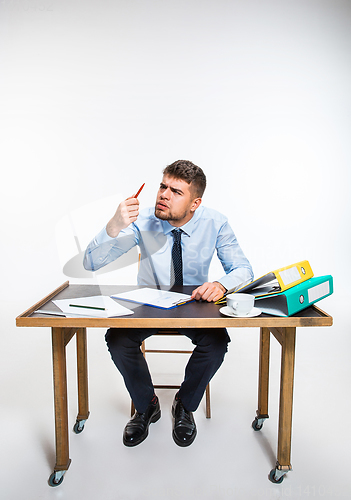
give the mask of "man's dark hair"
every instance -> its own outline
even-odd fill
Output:
[[[190,161],[186,160],[179,160],[169,165],[163,170],[163,174],[182,180],[190,184],[196,197],[202,197],[206,187],[206,177],[202,169],[194,164]]]

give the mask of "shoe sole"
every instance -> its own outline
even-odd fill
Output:
[[[128,447],[133,447],[138,445],[146,439],[148,435],[149,431],[149,425],[152,423],[156,423],[161,417],[161,410],[153,416],[150,420],[150,423],[147,428],[145,433],[137,440],[133,442],[126,441],[123,436],[123,444]]]

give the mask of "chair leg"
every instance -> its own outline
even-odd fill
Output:
[[[210,384],[208,384],[206,388],[206,418],[211,418],[211,413],[210,396]]]

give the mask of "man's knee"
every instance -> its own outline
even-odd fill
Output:
[[[228,344],[230,341],[230,339],[226,329],[216,329],[216,331],[214,335],[214,342],[213,340],[214,347],[217,351],[218,352],[224,355],[227,352],[228,348]]]
[[[127,347],[140,346],[139,340],[132,340],[129,334],[128,329],[117,328],[110,328],[105,335],[105,340],[110,351],[122,350]]]
[[[216,352],[220,355],[224,355],[228,349],[228,343],[230,342],[230,338],[228,334],[226,329],[206,329],[202,330],[202,334],[200,339],[196,342],[198,346],[202,346],[208,348],[212,352]]]
[[[105,340],[109,349],[114,349],[135,348],[140,348],[142,341],[154,332],[148,329],[114,328],[110,328],[105,335]]]

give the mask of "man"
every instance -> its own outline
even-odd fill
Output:
[[[131,197],[120,203],[114,215],[105,227],[88,246],[84,258],[85,269],[94,271],[114,260],[137,244],[140,248],[141,260],[138,275],[138,285],[193,285],[192,298],[209,302],[218,300],[228,290],[253,279],[251,266],[244,255],[226,218],[216,211],[201,206],[202,196],[206,186],[206,178],[201,168],[189,161],[179,160],[163,169],[163,178],[158,191],[154,209],[145,209],[139,215],[139,202],[137,198]],[[124,429],[123,441],[126,446],[136,446],[147,437],[150,423],[156,422],[161,416],[159,401],[155,393],[146,361],[139,349],[142,341],[157,331],[153,329],[111,329],[106,332],[106,340],[112,359],[121,373],[136,409],[135,413]],[[226,329],[182,329],[182,333],[191,339],[196,346],[186,367],[184,380],[174,399],[172,408],[173,422],[173,440],[180,446],[189,446],[194,440],[197,432],[193,414],[200,402],[207,385],[222,363],[230,340]],[[215,250],[226,273],[219,281],[208,282],[208,270]]]

